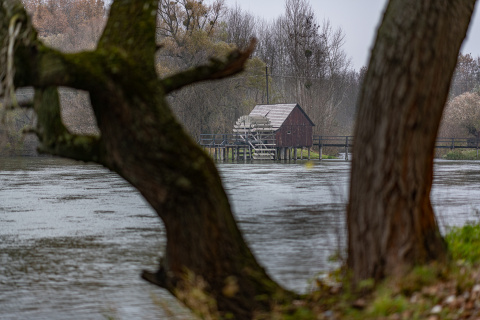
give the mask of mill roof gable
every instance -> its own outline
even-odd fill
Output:
[[[278,130],[283,124],[288,117],[297,106],[312,126],[316,126],[314,124],[308,116],[298,104],[271,104],[269,105],[256,105],[249,115],[252,116],[258,116],[267,117],[270,121],[274,130]]]

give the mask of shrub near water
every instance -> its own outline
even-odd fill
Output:
[[[478,262],[480,259],[480,224],[468,224],[462,227],[453,227],[450,231],[445,237],[447,243],[451,254],[454,260],[463,260],[472,263]]]
[[[427,319],[436,320],[455,320],[480,319],[480,225],[470,223],[462,227],[451,227],[445,238],[452,260],[448,263],[431,263],[427,265],[418,265],[402,278],[388,278],[376,284],[372,279],[363,281],[359,286],[359,292],[355,293],[350,290],[350,278],[343,268],[332,271],[325,279],[316,280],[317,288],[308,295],[304,296],[305,300],[297,300],[291,305],[278,306],[276,313],[261,319],[298,320],[330,319],[345,320],[388,320],[392,319],[405,320]]]
[[[450,152],[449,152],[445,155],[445,159],[450,160],[477,160],[476,150],[455,150]]]

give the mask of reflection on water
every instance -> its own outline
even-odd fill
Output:
[[[165,243],[163,227],[156,215],[135,190],[118,177],[99,166],[51,158],[0,159],[0,319],[103,319],[111,317],[118,319],[190,319],[189,313],[164,291],[141,280],[138,275],[142,269],[155,269],[158,257]],[[301,163],[218,164],[220,171],[241,229],[256,255],[272,276],[286,287],[299,291],[307,290],[309,280],[319,272],[332,267],[327,258],[344,245],[344,207],[347,197],[349,163],[342,161],[324,161],[309,169]],[[440,161],[436,163],[435,180],[432,197],[442,228],[448,225],[460,225],[477,218],[474,213],[480,209],[480,165],[475,162],[454,162]]]

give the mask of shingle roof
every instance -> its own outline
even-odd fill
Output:
[[[314,125],[313,123],[301,108],[296,104],[273,104],[271,105],[256,105],[249,115],[252,116],[262,116],[267,117],[270,121],[272,125],[275,130],[279,129],[293,110],[297,105],[304,114],[305,114],[306,118]]]

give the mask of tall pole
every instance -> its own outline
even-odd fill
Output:
[[[266,92],[267,102],[267,106],[269,103],[269,93],[268,78],[268,66],[266,66]]]

